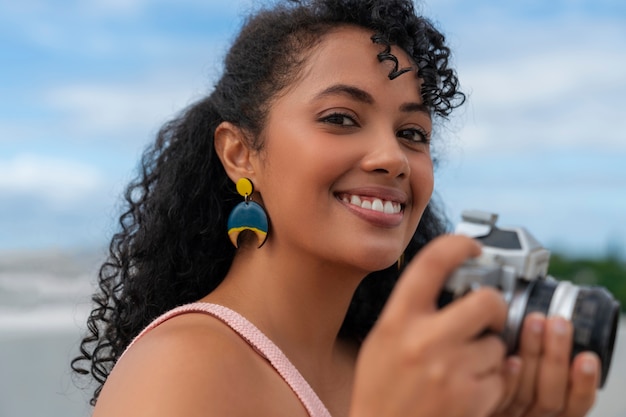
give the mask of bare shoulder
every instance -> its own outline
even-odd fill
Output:
[[[148,333],[133,346],[116,365],[104,386],[94,413],[94,417],[111,416],[189,416],[289,415],[293,416],[306,415],[297,398],[268,362],[264,359],[237,334],[220,321],[206,314],[192,313],[174,317]]]

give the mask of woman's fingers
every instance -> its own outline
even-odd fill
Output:
[[[545,318],[542,314],[535,313],[528,315],[524,321],[520,338],[519,356],[520,356],[522,367],[519,377],[517,391],[511,399],[504,415],[508,417],[518,417],[523,415],[525,411],[531,407],[535,399],[536,383],[538,371],[540,364],[543,347],[543,338],[545,326]]]
[[[482,379],[481,383],[474,396],[474,400],[471,408],[473,412],[461,415],[484,416],[490,416],[497,407],[504,392],[504,387],[501,375],[497,373],[492,373]]]
[[[544,336],[543,353],[538,374],[535,404],[532,409],[530,415],[535,416],[556,415],[564,409],[568,392],[570,363],[573,327],[571,323],[562,317],[551,317],[546,322],[546,330]]]
[[[474,338],[486,332],[495,333],[499,334],[503,329],[506,320],[508,309],[507,305],[501,293],[495,289],[487,287],[483,287],[468,294],[456,300],[443,308],[440,315],[439,319],[447,325],[446,330],[457,341],[465,340]]]
[[[465,344],[452,366],[454,366],[449,375],[464,368],[464,376],[456,378],[458,391],[464,393],[467,404],[465,412],[469,415],[483,416],[491,414],[500,402],[505,388],[503,381],[503,372],[502,368],[506,352],[505,345],[497,335],[486,335]]]
[[[479,378],[486,375],[494,373],[501,374],[506,352],[504,344],[498,336],[494,335],[486,335],[467,343],[465,349],[458,359],[459,364],[463,364],[468,370],[468,372]]]
[[[571,322],[559,317],[548,318],[538,313],[532,313],[524,319],[517,356],[504,359],[504,347],[502,341],[488,332],[499,333],[505,324],[508,308],[500,293],[492,288],[481,288],[466,295],[438,310],[436,303],[446,280],[466,259],[480,255],[480,246],[471,239],[460,236],[444,236],[431,243],[407,266],[392,295],[377,325],[389,336],[400,330],[397,326],[402,322],[405,351],[415,364],[419,363],[425,377],[417,385],[438,389],[429,392],[442,394],[436,403],[444,404],[447,398],[455,397],[468,408],[479,414],[497,409],[494,415],[505,417],[539,417],[544,416],[583,417],[593,405],[599,374],[599,361],[595,355],[586,353],[580,355],[570,364],[573,331]]]
[[[519,388],[521,380],[522,361],[520,357],[515,355],[516,356],[509,356],[504,363],[503,370],[504,392],[500,403],[497,410],[500,413],[509,408]]]
[[[407,317],[433,313],[437,310],[437,301],[447,278],[465,261],[480,254],[480,245],[474,240],[464,236],[449,235],[438,238],[422,250],[418,256],[408,265],[390,297],[380,321],[385,321],[387,317],[391,320],[403,320]],[[498,333],[502,328],[506,319],[507,306],[500,292],[491,288],[484,288],[462,297],[444,308],[438,316],[441,326],[434,326],[433,331],[444,333],[458,341],[474,338],[487,330]]]
[[[353,411],[360,416],[421,416],[425,415],[452,416],[468,415],[485,416],[491,413],[500,401],[504,390],[502,366],[504,362],[505,346],[501,339],[493,333],[504,325],[507,307],[500,293],[493,289],[480,289],[439,310],[436,303],[445,281],[467,258],[480,254],[480,246],[470,238],[459,236],[443,236],[430,243],[407,267],[389,299],[381,316],[363,344],[360,351],[353,393]]]
[[[599,358],[591,352],[580,353],[570,364],[573,332],[573,327],[570,322],[560,317],[553,317],[546,319],[542,314],[532,313],[525,319],[522,331],[519,353],[522,365],[518,381],[513,377],[509,378],[503,399],[496,415],[504,417],[539,417],[548,416],[571,417],[584,417],[594,403],[600,370]],[[514,395],[510,394],[511,386],[516,386]]]
[[[592,352],[583,352],[575,357],[571,367],[569,394],[562,417],[577,417],[584,416],[590,410],[594,403],[600,376],[600,361],[597,355]]]
[[[418,312],[433,312],[436,308],[436,303],[445,281],[463,262],[470,258],[478,256],[481,251],[480,245],[473,239],[458,235],[446,235],[437,238],[421,250],[415,258],[407,265],[402,276],[399,280],[387,303],[384,314],[395,316],[404,316]]]

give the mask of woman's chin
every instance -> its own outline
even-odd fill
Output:
[[[397,265],[400,255],[395,256],[395,254],[390,256],[388,255],[374,255],[362,260],[362,262],[359,262],[359,268],[369,273],[378,271],[386,269],[392,266]]]

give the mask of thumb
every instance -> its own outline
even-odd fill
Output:
[[[464,262],[468,259],[480,255],[482,246],[475,240],[465,236],[457,235],[445,235],[437,238],[423,248],[413,260],[407,266],[397,283],[390,297],[386,307],[392,315],[398,314],[403,315],[418,311],[426,312],[435,311],[437,300],[447,278]]]

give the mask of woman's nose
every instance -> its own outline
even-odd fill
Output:
[[[393,178],[404,177],[408,177],[410,173],[410,167],[406,153],[407,151],[398,140],[394,132],[389,133],[377,133],[368,143],[369,148],[361,163],[362,169],[369,172],[380,172]]]

